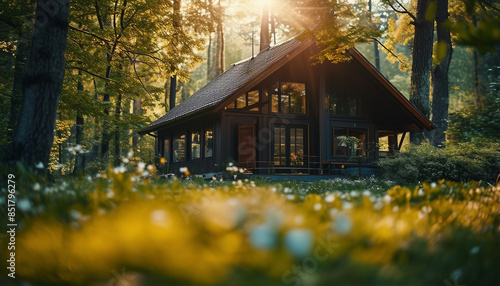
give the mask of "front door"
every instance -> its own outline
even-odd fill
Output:
[[[297,125],[275,125],[273,128],[273,132],[272,153],[273,165],[277,173],[307,173],[308,154],[307,151],[307,126]]]
[[[243,168],[250,169],[254,169],[255,167],[256,156],[255,139],[255,125],[254,121],[249,123],[240,123],[238,126],[238,145],[237,149],[238,153],[238,165]]]

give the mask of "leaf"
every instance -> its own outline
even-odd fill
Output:
[[[429,21],[433,21],[436,13],[437,8],[437,4],[436,1],[431,1],[428,6],[427,8],[426,15],[426,20]]]
[[[442,41],[438,41],[436,45],[435,53],[436,59],[438,62],[439,64],[446,56],[448,48],[446,42]]]

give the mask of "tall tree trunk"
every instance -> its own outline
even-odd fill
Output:
[[[23,38],[22,33],[23,32],[19,32],[18,37],[18,44],[16,48],[16,53],[14,61],[14,77],[13,84],[10,101],[10,107],[9,120],[7,130],[7,142],[12,142],[14,136],[14,132],[19,120],[20,115],[23,101],[23,96],[22,92],[23,85],[23,81],[26,71],[26,66],[30,50],[28,40]]]
[[[135,98],[133,101],[133,108],[132,110],[133,114],[142,114],[142,99],[138,98]],[[137,132],[133,132],[132,142],[132,146],[134,154],[137,154],[139,150],[138,151],[138,146],[140,138]]]
[[[120,165],[121,161],[120,134],[120,128],[119,123],[121,120],[121,116],[122,94],[118,92],[118,96],[116,104],[115,115],[115,123],[113,127],[114,131],[114,165],[116,166]]]
[[[176,102],[177,86],[177,77],[175,74],[171,77],[170,82],[169,105],[169,110],[172,110],[175,106]]]
[[[23,104],[19,121],[11,147],[11,154],[14,160],[23,162],[27,166],[34,167],[42,163],[45,168],[48,164],[51,149],[54,137],[54,130],[57,113],[57,109],[62,88],[65,68],[65,61],[64,54],[66,50],[67,40],[69,9],[69,1],[53,1],[54,6],[46,7],[46,1],[38,0],[35,16],[35,31],[28,60],[26,73],[23,83]]]
[[[218,2],[217,15],[217,33],[216,56],[216,72],[215,76],[217,76],[223,73],[225,68],[225,44],[223,26],[223,9],[221,3],[221,1]]]
[[[375,66],[378,71],[380,71],[381,70],[380,65],[380,52],[378,47],[378,43],[375,39],[373,42],[374,46],[374,52]],[[369,0],[368,3],[370,15],[370,19],[372,22],[372,0]]]
[[[209,82],[214,78],[211,78],[212,62],[211,56],[212,42],[212,33],[209,33],[207,52],[207,82]]]
[[[79,110],[77,112],[76,119],[75,145],[82,145],[83,129],[84,120],[83,116]],[[77,173],[79,170],[83,170],[84,168],[85,154],[83,153],[78,153],[76,154],[75,163],[73,173]],[[77,90],[79,91],[83,91],[83,85],[80,80],[77,85]],[[79,75],[81,76],[81,71],[79,71]]]
[[[410,101],[428,119],[430,115],[430,101],[429,97],[430,91],[430,77],[432,64],[433,42],[433,19],[427,19],[426,16],[429,4],[434,1],[428,0],[418,0],[417,5],[416,20],[414,24],[415,28],[414,36],[413,53],[411,77]],[[419,145],[425,138],[424,131],[419,132],[411,132],[410,137],[411,143]]]
[[[266,49],[269,48],[270,44],[269,25],[269,4],[263,4],[262,17],[261,21],[260,42],[260,47],[259,52],[261,52]]]
[[[110,106],[109,108],[110,101],[110,97],[108,85],[106,81],[105,87],[105,91],[103,97],[103,102],[105,105],[104,109],[105,115],[102,126],[101,153],[101,155],[105,162],[109,162],[109,149],[110,135],[109,131],[110,127],[110,117],[109,119],[110,111]],[[108,64],[106,72],[106,79],[110,79],[111,69],[111,56],[108,55]]]
[[[446,52],[443,57],[439,56],[441,60],[434,68],[432,74],[433,93],[432,106],[432,122],[437,128],[430,133],[431,145],[437,147],[444,146],[446,139],[446,132],[448,128],[449,89],[448,72],[452,57],[452,49],[450,31],[444,26],[448,19],[448,0],[439,0],[437,3],[436,19],[437,31],[438,47],[442,45],[446,45]],[[441,53],[440,48],[437,53]]]

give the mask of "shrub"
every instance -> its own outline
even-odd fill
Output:
[[[395,181],[398,183],[408,184],[415,183],[419,181],[435,181],[441,179],[456,181],[467,182],[472,180],[483,181],[491,183],[495,182],[500,171],[500,143],[475,142],[473,143],[462,143],[451,145],[443,149],[435,148],[427,144],[419,146],[412,145],[408,152],[404,152],[397,154],[391,158],[384,159],[379,162],[380,170],[382,177]]]

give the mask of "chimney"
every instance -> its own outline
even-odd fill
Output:
[[[260,44],[260,52],[261,52],[266,49],[269,48],[270,44],[269,23],[269,11],[270,9],[269,4],[264,4],[263,7],[262,19],[261,23]]]

